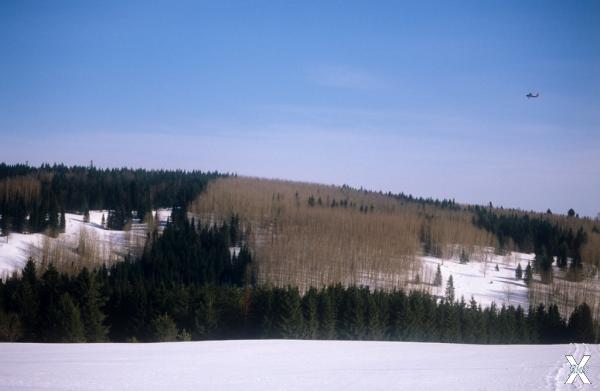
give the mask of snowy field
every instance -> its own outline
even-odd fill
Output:
[[[30,255],[38,259],[49,246],[55,248],[59,246],[68,250],[75,250],[79,245],[81,235],[86,235],[87,239],[97,248],[98,256],[106,260],[110,257],[119,257],[125,255],[131,248],[142,245],[145,239],[147,229],[145,224],[134,221],[130,231],[105,230],[102,226],[102,215],[107,219],[108,211],[90,211],[90,219],[88,223],[84,222],[83,215],[66,213],[66,220],[65,233],[59,234],[57,238],[51,238],[41,233],[29,234],[12,233],[7,237],[0,237],[0,277],[6,276],[17,270],[21,270]],[[171,209],[160,209],[154,213],[158,213],[159,226],[163,228],[171,214]]]
[[[594,389],[600,382],[600,349],[598,345],[528,345],[498,346],[395,342],[258,340],[254,341],[220,341],[144,344],[0,344],[0,390],[257,390],[543,390]],[[583,387],[578,378],[573,386],[564,384],[570,372],[565,354],[573,354],[578,363],[584,353],[592,355],[585,368],[592,385]]]

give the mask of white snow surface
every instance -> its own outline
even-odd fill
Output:
[[[528,307],[528,289],[523,280],[517,280],[515,276],[517,265],[520,264],[524,274],[528,262],[533,261],[535,254],[530,254],[514,252],[507,256],[488,254],[487,261],[475,260],[465,263],[460,263],[458,259],[443,259],[432,257],[422,257],[423,267],[428,268],[428,274],[433,276],[438,265],[440,265],[443,285],[437,291],[437,295],[444,296],[449,276],[452,276],[455,290],[455,299],[460,300],[463,296],[467,304],[472,297],[483,307],[487,307],[494,301],[499,308],[502,304],[516,306],[521,305],[526,311]],[[495,270],[497,264],[499,271]]]
[[[593,389],[600,384],[600,345],[470,345],[408,342],[256,340],[252,341],[220,341],[138,344],[0,344],[0,389],[5,390],[204,390],[361,390],[552,390]],[[565,354],[573,354],[578,363],[584,353],[592,356],[585,369],[593,385],[584,387],[578,378],[573,386],[564,384],[570,372]]]
[[[109,258],[110,254],[125,255],[129,247],[139,240],[143,241],[146,234],[146,224],[134,221],[130,231],[105,230],[101,224],[103,214],[106,219],[109,211],[90,211],[90,222],[85,224],[83,215],[78,214],[66,213],[66,219],[65,232],[60,234],[55,238],[51,238],[42,233],[26,234],[12,233],[7,237],[0,237],[0,278],[21,270],[30,256],[43,247],[44,239],[53,242],[62,242],[72,249],[77,247],[78,242],[81,232],[86,232],[92,240],[96,242]],[[163,229],[170,216],[172,209],[159,209],[153,213],[158,213],[159,229]]]

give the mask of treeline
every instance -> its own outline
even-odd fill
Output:
[[[113,278],[107,270],[90,273],[85,269],[77,276],[60,275],[51,267],[38,278],[31,262],[26,266],[21,279],[12,278],[0,286],[2,305],[0,309],[0,340],[54,342],[159,341],[222,339],[285,338],[373,340],[418,341],[490,344],[596,342],[590,308],[583,303],[574,311],[568,322],[561,318],[556,306],[545,307],[541,305],[525,313],[521,307],[491,307],[483,309],[474,302],[439,300],[429,294],[416,291],[407,294],[402,291],[389,292],[371,291],[367,288],[332,286],[319,290],[311,288],[302,296],[297,288],[237,287],[230,285],[165,284],[137,278]]]
[[[58,232],[64,224],[64,212],[76,212],[85,213],[91,209],[106,209],[111,211],[107,224],[110,229],[122,229],[134,210],[141,219],[153,209],[164,207],[184,206],[191,202],[205,186],[207,181],[218,176],[217,172],[152,170],[122,168],[118,169],[100,169],[93,166],[44,165],[37,167],[22,164],[10,165],[2,163],[0,167],[0,234],[5,235],[12,231],[17,232],[38,232],[49,230],[51,234]]]
[[[474,207],[474,224],[489,231],[496,235],[501,250],[511,250],[509,244],[519,251],[526,252],[532,252],[536,254],[536,265],[543,271],[549,270],[556,256],[557,266],[562,267],[569,265],[574,268],[579,268],[581,264],[581,250],[588,237],[582,227],[575,231],[571,228],[563,227],[546,219],[526,214],[498,214],[488,208]]]
[[[423,205],[435,206],[444,209],[451,209],[460,210],[461,206],[456,203],[454,199],[441,199],[429,197],[418,197],[411,194],[405,194],[404,192],[396,193],[389,192],[385,193],[382,191],[375,191],[367,190],[361,187],[357,188],[345,184],[340,187],[344,191],[349,191],[360,192],[366,195],[372,194],[377,195],[384,195],[393,199],[401,201]]]

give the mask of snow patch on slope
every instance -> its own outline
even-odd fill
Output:
[[[520,264],[524,274],[528,262],[532,262],[535,255],[515,252],[505,256],[489,253],[481,260],[474,260],[461,264],[458,258],[444,259],[426,256],[421,258],[426,275],[432,278],[435,274],[438,265],[440,265],[442,276],[442,286],[435,289],[432,293],[443,296],[445,292],[448,279],[452,275],[455,291],[455,297],[458,301],[462,297],[468,302],[472,296],[480,304],[485,307],[494,302],[499,306],[504,305],[522,306],[526,311],[528,307],[528,288],[522,279],[518,281],[515,276],[517,265]]]
[[[64,244],[67,249],[74,250],[79,244],[79,237],[83,234],[99,248],[101,258],[107,260],[111,257],[122,257],[135,248],[143,245],[147,232],[146,224],[134,220],[130,231],[119,231],[103,229],[102,223],[102,217],[107,218],[109,211],[90,211],[90,218],[88,223],[84,222],[83,215],[69,213],[65,214],[66,220],[65,232],[60,234],[55,239],[41,233],[28,234],[12,233],[6,237],[0,237],[0,277],[4,277],[22,269],[29,256],[40,257],[48,244]],[[158,213],[159,230],[163,229],[171,215],[171,209],[158,209],[154,214]]]

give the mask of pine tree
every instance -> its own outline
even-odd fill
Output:
[[[64,292],[60,297],[58,305],[58,318],[59,324],[57,325],[60,336],[57,342],[85,342],[85,335],[83,323],[82,324],[79,308],[74,303],[70,295]]]
[[[558,248],[557,263],[557,265],[561,268],[563,268],[567,266],[568,254],[568,245],[563,241],[562,241]]]
[[[469,257],[467,253],[466,253],[464,249],[465,248],[461,249],[460,259],[460,263],[465,264],[469,262]]]
[[[355,286],[351,286],[344,291],[340,310],[340,334],[346,339],[360,339],[363,337],[365,329],[365,318],[364,314],[365,304],[360,290],[361,289]]]
[[[302,316],[301,301],[298,289],[296,288],[289,287],[286,289],[276,289],[274,293],[274,313],[275,319],[274,326],[277,336],[284,338],[300,338],[302,327]]]
[[[107,327],[103,325],[105,316],[100,308],[105,304],[105,299],[101,294],[96,278],[95,274],[90,274],[85,267],[79,274],[77,278],[77,295],[82,319],[85,331],[86,340],[89,342],[102,342],[106,340],[108,331]]]
[[[543,246],[539,252],[536,252],[534,263],[536,270],[542,273],[550,271],[553,261],[553,257],[549,253],[546,247],[547,246]]]
[[[460,321],[458,313],[458,305],[453,304],[453,296],[452,299],[442,303],[438,306],[439,328],[440,340],[443,342],[449,342],[456,343],[461,342],[460,337]]]
[[[38,339],[37,329],[39,321],[39,316],[38,312],[39,308],[39,285],[36,273],[36,267],[32,258],[29,258],[23,270],[22,277],[22,283],[17,297],[18,307],[21,317],[23,331],[23,335],[26,341],[34,341]]]
[[[11,230],[15,232],[22,233],[26,225],[27,210],[24,203],[23,199],[19,197],[16,203],[11,211],[12,212],[10,216],[6,216],[10,219],[10,224]],[[4,213],[8,212],[6,209]]]
[[[566,333],[566,326],[565,322],[560,315],[557,304],[551,304],[548,309],[544,322],[542,332],[543,337],[546,343],[560,343],[567,342]]]
[[[327,289],[320,292],[319,296],[318,305],[319,329],[319,338],[329,340],[336,338],[336,327],[335,312],[333,306],[332,299],[330,295],[331,289]]]
[[[195,339],[208,339],[213,337],[218,327],[218,321],[216,297],[213,291],[209,287],[204,287],[194,295],[192,318],[194,323],[193,325],[192,332]]]
[[[62,233],[64,233],[66,228],[66,216],[64,208],[61,208],[60,216],[59,231]]]
[[[177,340],[178,332],[176,325],[172,318],[168,314],[164,313],[164,314],[156,316],[151,322],[150,327],[151,331],[151,335],[152,341],[159,342],[172,342]]]
[[[590,308],[586,303],[584,303],[575,308],[569,319],[568,328],[570,337],[572,342],[583,343],[595,343],[595,337],[593,320]]]
[[[253,288],[252,300],[249,317],[250,333],[257,338],[271,338],[272,334],[273,324],[272,305],[273,307],[273,291],[274,290],[262,287]]]
[[[61,326],[61,317],[65,315],[61,312],[61,308],[59,303],[61,294],[60,275],[54,266],[50,265],[43,275],[40,281],[38,324],[36,328],[36,334],[41,341],[46,342],[55,342],[61,340],[63,333]]]
[[[53,237],[57,235],[59,227],[59,216],[57,208],[55,201],[51,201],[50,207],[48,213],[48,223],[49,235]]]
[[[515,272],[515,276],[517,280],[521,280],[523,276],[523,272],[520,263],[519,263],[517,267]]]
[[[377,291],[371,294],[368,294],[367,299],[366,317],[367,323],[367,327],[365,338],[372,340],[382,340],[384,335],[384,326],[385,322],[383,318],[383,313],[385,309],[382,306],[380,301],[377,301],[378,295]]]
[[[442,284],[442,279],[441,268],[439,264],[438,263],[433,285],[436,286],[441,286]]]
[[[524,280],[526,284],[529,284],[532,280],[533,277],[532,272],[531,264],[529,262],[525,270]]]
[[[455,299],[455,290],[453,282],[453,278],[451,274],[447,282],[445,290],[445,298],[449,303],[453,303]]]
[[[318,309],[318,297],[316,289],[312,286],[307,292],[302,299],[302,306],[304,321],[304,330],[303,337],[310,339],[317,339],[318,335],[319,328]]]

